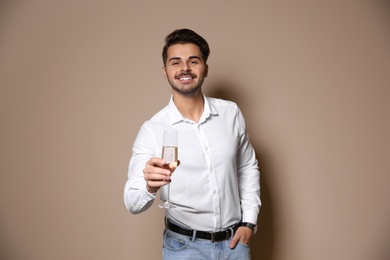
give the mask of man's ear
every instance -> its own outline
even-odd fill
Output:
[[[206,64],[204,76],[206,78],[208,74],[208,68],[209,70],[208,64]]]
[[[162,68],[162,71],[165,79],[168,80],[167,73],[164,65]]]

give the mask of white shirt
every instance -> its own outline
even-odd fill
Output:
[[[239,220],[256,224],[261,203],[260,198],[260,175],[254,150],[250,143],[245,128],[245,122],[241,112],[235,103],[219,99],[204,97],[204,111],[198,123],[183,117],[175,105],[171,97],[169,104],[142,125],[133,146],[133,153],[129,165],[128,178],[124,191],[124,199],[127,209],[134,214],[142,212],[150,207],[157,196],[147,191],[143,171],[146,162],[153,157],[161,157],[163,131],[167,129],[176,129],[178,133],[178,157],[181,163],[172,175],[172,181],[170,185],[170,201],[178,206],[173,209],[166,210],[166,216],[176,222],[191,229],[207,231],[217,231],[233,225]],[[167,197],[167,185],[161,188],[161,199],[165,201]]]

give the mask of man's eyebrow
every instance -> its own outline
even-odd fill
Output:
[[[181,58],[179,57],[173,57],[171,58],[167,61],[177,60],[181,60]]]
[[[202,60],[201,57],[197,56],[190,56],[189,59],[197,59]]]

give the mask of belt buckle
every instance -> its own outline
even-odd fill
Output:
[[[211,233],[211,241],[212,243],[219,242],[225,240],[229,238],[229,231],[227,230],[223,232],[224,234],[224,235],[223,239],[220,233],[220,232]],[[218,235],[219,233],[219,237]]]

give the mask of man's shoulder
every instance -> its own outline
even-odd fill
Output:
[[[210,105],[213,106],[218,109],[218,108],[225,109],[234,109],[234,110],[238,108],[238,105],[233,101],[219,98],[211,97],[206,97]]]
[[[158,124],[158,126],[162,122],[166,121],[167,117],[168,110],[167,106],[166,106],[153,115],[143,123],[143,126],[153,126],[154,124]]]

